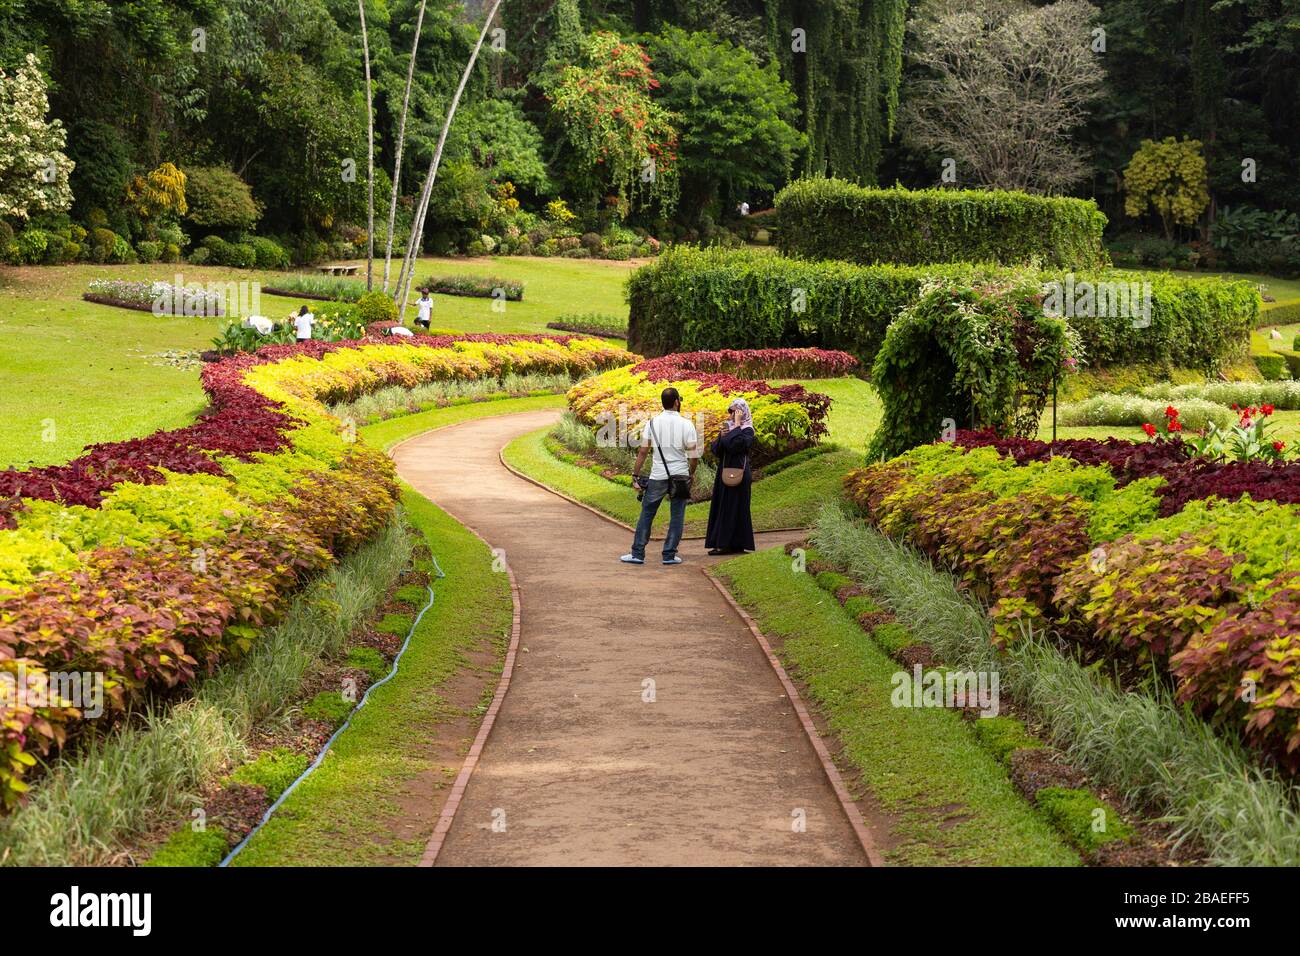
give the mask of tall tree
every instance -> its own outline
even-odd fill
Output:
[[[808,144],[802,168],[805,175],[831,175],[863,183],[874,183],[884,147],[894,133],[902,70],[907,0],[763,0],[769,47],[796,93]]]
[[[393,240],[403,149],[413,79],[426,6],[426,0],[421,0],[415,27],[406,80],[405,90],[395,145],[395,155],[387,229],[384,271],[384,292],[388,293],[393,244]]]
[[[398,283],[401,290],[401,298],[398,315],[403,318],[406,309],[415,261],[422,246],[424,222],[432,189],[450,128],[459,102],[479,56],[490,26],[503,0],[493,0],[493,4],[484,21],[483,26],[447,111],[437,144],[426,177]]]
[[[688,33],[677,27],[668,27],[646,38],[652,66],[659,83],[658,100],[676,116],[675,123],[679,129],[683,211],[702,211],[717,199],[729,207],[731,201],[754,191],[775,189],[789,179],[795,157],[807,142],[794,126],[796,118],[795,97],[773,60],[761,67],[754,54],[705,32]]]
[[[957,161],[961,179],[981,186],[1055,193],[1069,188],[1089,176],[1084,153],[1072,137],[1086,120],[1088,107],[1101,96],[1104,76],[1099,57],[1093,52],[1091,27],[1098,10],[1084,0],[1062,0],[1037,8],[1022,0],[940,0],[925,7],[909,25],[914,40],[909,54],[922,70],[908,82],[903,117],[903,137],[915,147]]]
[[[365,8],[365,0],[358,0],[366,85],[368,165],[367,170],[367,213],[368,217],[367,236],[367,291],[373,290],[374,232],[374,129],[373,96],[370,57]]]

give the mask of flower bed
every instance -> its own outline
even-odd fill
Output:
[[[225,314],[224,298],[220,293],[198,287],[176,286],[163,282],[143,282],[97,279],[90,282],[83,299],[87,301],[150,312],[158,315],[218,317]]]
[[[596,340],[571,336],[415,336],[400,342],[371,336],[350,342],[273,346],[210,364],[201,375],[213,409],[188,428],[93,447],[68,465],[0,473],[0,622],[0,807],[12,808],[25,788],[22,778],[39,754],[61,745],[88,715],[48,683],[48,674],[73,672],[103,675],[104,714],[110,720],[154,694],[173,694],[226,659],[244,653],[303,580],[374,533],[390,519],[398,491],[392,464],[382,453],[356,442],[322,404],[386,385],[454,378],[483,378],[526,370],[584,373],[631,361],[635,356]]]
[[[1188,443],[1164,440],[1148,443],[1078,441],[1045,443],[961,432],[956,443],[923,446],[891,460],[852,472],[845,481],[852,500],[881,532],[909,542],[947,565],[993,606],[995,630],[1001,640],[1015,640],[1021,624],[1050,625],[1089,659],[1109,659],[1136,676],[1153,665],[1173,682],[1179,698],[1216,721],[1239,732],[1260,751],[1294,768],[1300,765],[1300,623],[1300,509],[1293,504],[1300,466],[1212,462],[1192,457]]]
[[[670,384],[681,392],[683,413],[694,419],[706,445],[716,439],[732,398],[743,397],[750,403],[758,442],[756,457],[761,461],[770,461],[814,444],[824,435],[831,398],[795,384],[777,387],[738,376],[762,374],[772,378],[827,377],[844,374],[857,367],[857,360],[845,353],[811,348],[686,353],[670,355],[615,370],[579,383],[568,392],[568,405],[581,421],[597,429],[616,422],[626,424],[624,438],[636,439],[641,423],[661,411],[660,392]]]
[[[580,334],[627,339],[627,320],[616,316],[595,313],[585,314],[564,314],[557,319],[547,323],[547,328]]]

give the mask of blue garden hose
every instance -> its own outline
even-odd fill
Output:
[[[227,867],[246,845],[262,828],[295,788],[321,764],[335,741],[350,725],[354,716],[367,702],[372,692],[396,676],[400,662],[423,616],[433,604],[435,595],[432,586],[426,585],[429,599],[417,614],[407,635],[395,658],[388,674],[370,686],[344,722],[328,740],[313,762],[293,781],[267,810],[255,827],[240,841],[220,863],[219,867]],[[438,580],[446,577],[435,557],[431,556]]]

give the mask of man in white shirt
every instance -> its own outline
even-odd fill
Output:
[[[296,339],[300,342],[312,339],[312,330],[315,320],[314,316],[305,304],[300,310],[293,320],[295,329]]]
[[[427,331],[431,325],[431,314],[433,305],[433,301],[428,288],[421,288],[421,297],[416,301],[417,313],[416,325],[424,327]]]
[[[670,525],[663,544],[662,561],[665,566],[683,563],[676,551],[683,533],[685,509],[690,495],[690,484],[699,459],[699,442],[696,430],[689,420],[681,416],[681,398],[676,388],[669,387],[662,390],[661,399],[664,410],[645,426],[634,468],[633,484],[642,493],[642,510],[635,533],[631,552],[622,556],[620,561],[630,564],[643,564],[654,518],[663,499],[668,496],[670,505]],[[649,480],[642,479],[641,472],[648,455],[653,455]]]

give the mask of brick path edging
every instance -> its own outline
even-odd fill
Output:
[[[499,680],[492,700],[441,811],[434,831],[427,844],[418,867],[434,867],[459,807],[472,774],[490,734],[508,689],[520,643],[521,625],[521,605],[518,586],[513,570],[507,562],[505,566],[508,576],[513,609],[510,641]],[[439,505],[438,507],[473,534],[491,550],[492,546],[476,529]]]
[[[762,631],[749,613],[738,603],[725,585],[706,567],[702,571],[749,629],[783,686],[804,731],[815,751],[831,786],[872,867],[882,867],[885,863],[865,822],[857,805],[850,794],[796,688]]]

